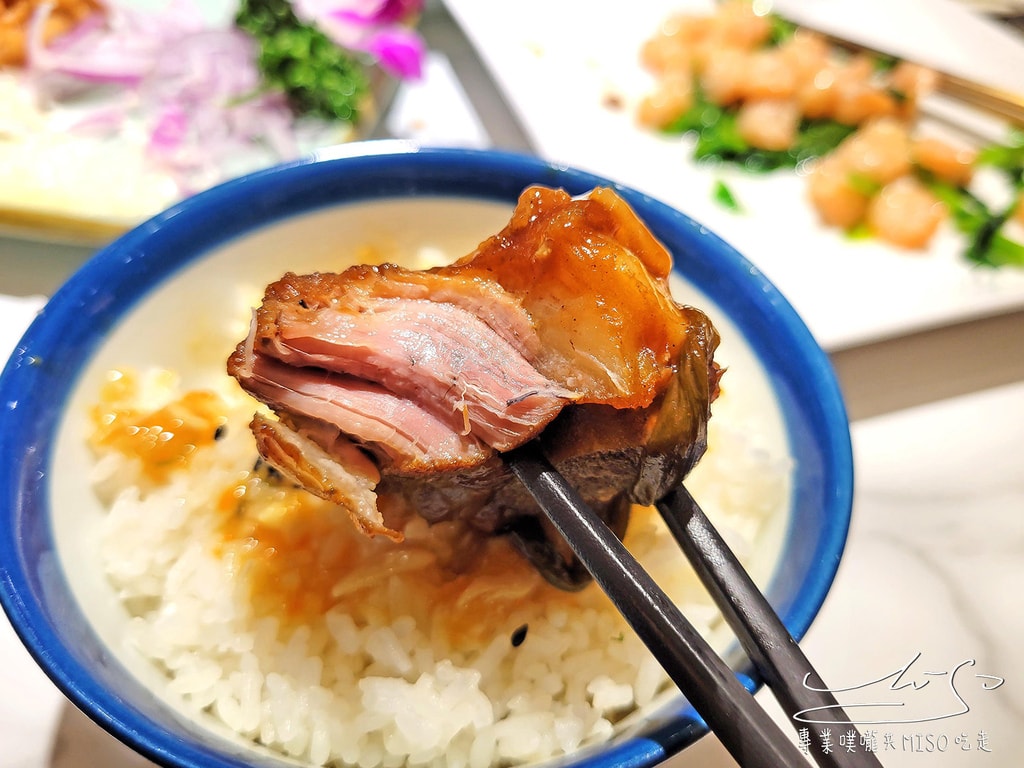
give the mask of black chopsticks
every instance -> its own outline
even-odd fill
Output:
[[[857,731],[832,693],[825,686],[811,664],[774,610],[686,488],[680,485],[656,505],[671,532],[767,685],[772,691],[784,712],[792,719],[803,714],[803,722],[841,725],[847,730]],[[881,765],[874,753],[859,749],[855,752],[812,750],[811,755],[821,768],[873,768]]]
[[[505,453],[505,460],[610,599],[728,751],[742,768],[778,768],[803,765],[807,762],[794,743],[760,707],[727,666],[619,540],[533,444]],[[824,720],[847,723],[844,713],[824,685],[807,688],[803,681],[819,678],[776,614],[686,490],[679,488],[657,505],[672,533],[695,568],[767,684],[771,687],[788,715],[812,708]],[[881,768],[873,753],[809,750],[822,768]]]

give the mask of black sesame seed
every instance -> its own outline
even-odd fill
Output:
[[[253,472],[263,475],[267,480],[274,481],[282,479],[281,473],[273,466],[268,463],[260,455],[256,460],[253,466]]]
[[[528,630],[528,625],[524,624],[516,629],[511,636],[511,643],[513,647],[519,647],[525,641]]]

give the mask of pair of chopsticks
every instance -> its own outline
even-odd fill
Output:
[[[936,77],[935,87],[937,92],[1020,127],[1024,127],[1024,93],[1011,92],[985,84],[926,65],[922,65],[934,73]],[[864,53],[879,57],[891,58],[895,55],[800,22],[794,22],[798,27],[821,36],[832,46],[854,53]],[[897,55],[898,60],[908,61]]]
[[[505,460],[600,586],[741,768],[792,768],[807,762],[793,738],[782,731],[738,680],[732,669],[722,660],[613,533],[532,443],[505,454]],[[791,718],[800,713],[810,714],[814,723],[841,723],[844,732],[855,729],[775,612],[689,493],[681,485],[657,505],[669,528],[785,713]],[[810,748],[806,751],[821,768],[882,768],[873,751]]]

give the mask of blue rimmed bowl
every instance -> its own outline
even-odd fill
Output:
[[[158,764],[183,768],[221,768],[286,764],[187,714],[161,691],[163,677],[124,651],[122,639],[127,617],[96,561],[94,528],[101,511],[88,486],[89,456],[80,417],[105,370],[124,365],[178,369],[192,383],[223,374],[223,349],[203,346],[204,330],[235,322],[248,293],[289,270],[302,272],[357,259],[368,241],[379,251],[464,254],[503,225],[522,189],[532,184],[556,186],[578,195],[596,186],[614,186],[675,257],[675,289],[681,299],[705,308],[721,331],[732,390],[749,387],[755,400],[745,415],[775,434],[791,461],[785,503],[751,543],[747,564],[796,638],[804,635],[830,589],[846,539],[852,503],[852,460],[846,411],[829,361],[791,306],[753,265],[697,222],[647,196],[594,175],[520,155],[489,151],[428,149],[392,142],[358,144],[240,178],[190,198],[148,221],[99,252],[55,294],[22,339],[0,378],[0,601],[28,650],[66,696],[109,732]],[[650,766],[688,746],[707,729],[679,696],[622,729],[610,742],[557,760],[561,766]],[[730,653],[742,680],[751,689],[757,686],[738,654]]]

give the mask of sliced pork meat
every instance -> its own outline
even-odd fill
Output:
[[[316,423],[333,426],[372,451],[381,462],[406,471],[417,472],[477,464],[490,453],[472,434],[457,429],[417,403],[371,381],[322,369],[295,367],[261,355],[254,357],[245,381],[248,391],[298,423]]]
[[[515,306],[504,312],[509,321],[523,326],[503,336],[467,308],[430,298],[365,297],[344,306],[331,303],[330,296],[344,296],[351,277],[344,275],[287,275],[273,287],[275,295],[289,298],[265,300],[256,329],[260,353],[297,368],[309,367],[343,373],[379,383],[401,397],[422,402],[464,435],[474,434],[497,451],[506,450],[540,431],[559,411],[564,401],[573,398],[573,393],[543,377],[508,339],[525,338],[536,344],[536,335],[530,332],[526,312]],[[288,299],[301,295],[299,302]]]
[[[277,419],[257,415],[252,425],[262,457],[288,479],[346,509],[363,532],[400,538],[402,521],[414,513],[432,521],[460,519],[483,534],[507,534],[552,583],[567,590],[581,587],[589,578],[501,460],[501,453],[533,440],[620,536],[626,528],[631,503],[651,504],[685,476],[706,448],[706,427],[721,372],[712,360],[719,337],[701,311],[675,303],[667,287],[672,258],[618,195],[610,189],[596,189],[581,199],[541,186],[525,190],[507,227],[451,266],[417,272],[393,265],[354,267],[338,274],[286,275],[268,287],[248,335],[228,361],[228,368],[246,390],[270,407]]]

